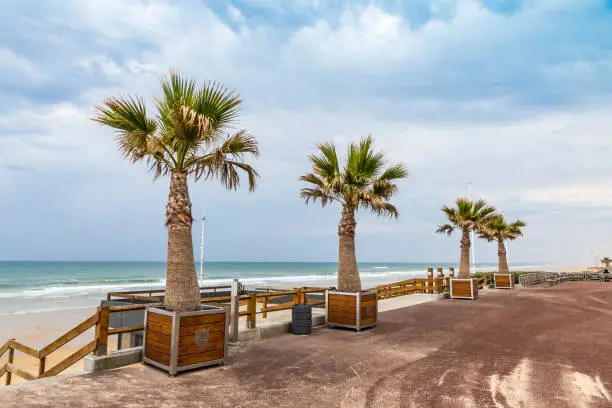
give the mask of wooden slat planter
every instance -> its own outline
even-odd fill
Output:
[[[450,278],[450,291],[451,299],[467,299],[474,300],[478,298],[478,280],[475,278]]]
[[[207,305],[202,305],[200,311],[182,312],[171,312],[159,307],[149,307],[145,312],[144,362],[166,370],[170,375],[174,375],[178,372],[218,364],[224,364],[227,353],[229,320],[229,309],[217,306]]]
[[[327,325],[330,327],[341,327],[353,329],[359,331],[363,329],[376,326],[377,320],[378,304],[377,291],[365,291],[358,293],[331,291],[326,291],[326,307]]]
[[[494,278],[495,288],[502,289],[513,289],[514,287],[514,276],[511,274],[494,274]]]

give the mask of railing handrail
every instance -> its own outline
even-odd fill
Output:
[[[158,293],[165,292],[165,288],[155,289],[142,290],[128,291],[120,291],[108,292],[108,294],[113,296],[124,295],[135,294],[154,293]],[[221,285],[219,286],[205,286],[199,287],[200,291],[204,290],[231,289],[231,285]]]
[[[8,340],[1,346],[0,347],[0,358],[2,358],[2,357],[7,350],[8,352],[10,340]]]
[[[95,313],[84,321],[39,351],[39,357],[45,357],[51,353],[55,351],[65,344],[69,342],[92,327],[98,323],[99,319],[99,313]]]

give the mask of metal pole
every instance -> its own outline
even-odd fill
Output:
[[[470,273],[474,274],[475,272],[475,254],[474,245],[475,243],[473,237],[473,231],[470,231],[471,254],[472,256],[472,272]],[[472,185],[470,181],[469,186],[469,200],[472,201]]]
[[[239,330],[238,330],[240,306],[240,284],[238,279],[233,279],[231,286],[231,292],[230,315],[230,341],[235,344],[238,340],[238,336]]]
[[[199,276],[200,276],[199,280],[202,281],[203,279],[203,266],[204,246],[204,228],[205,216],[203,216],[201,220],[202,220],[201,240],[200,251],[200,265]]]

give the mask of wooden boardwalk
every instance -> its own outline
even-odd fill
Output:
[[[169,378],[164,372],[147,366],[137,365],[114,371],[68,378],[56,377],[41,382],[6,388],[0,392],[1,407],[243,407],[426,407],[612,407],[612,354],[610,350],[612,335],[612,285],[593,282],[572,282],[567,285],[545,288],[485,291],[477,301],[444,300],[381,313],[376,329],[358,333],[341,330],[321,329],[306,338],[288,335],[253,343],[245,347],[233,350],[231,363],[224,367],[205,369]]]

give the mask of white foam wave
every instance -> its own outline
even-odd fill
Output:
[[[165,287],[165,278],[154,282],[130,283],[70,285],[64,286],[60,285],[34,289],[27,289],[20,292],[0,292],[0,298],[27,298],[31,299],[40,298],[64,298],[76,296],[88,296],[105,294],[109,292],[144,289],[161,290]],[[325,283],[329,281],[331,286],[337,278],[337,274],[310,274],[308,275],[270,276],[252,277],[236,277],[243,283],[250,286],[258,285],[291,284],[298,286],[306,286],[310,283],[315,282]],[[374,266],[367,270],[361,270],[360,275],[362,280],[387,282],[391,282],[391,278],[398,280],[405,278],[426,276],[426,270],[391,270],[385,266]],[[215,286],[231,284],[233,277],[205,279],[198,282],[203,286]],[[532,269],[541,268],[546,265],[515,265],[510,267],[511,270]],[[474,268],[478,271],[485,271],[497,269],[490,264]]]
[[[69,297],[77,295],[81,295],[85,296],[108,292],[134,289],[162,289],[165,285],[165,280],[160,279],[157,283],[151,283],[111,284],[85,285],[53,286],[37,289],[27,289],[20,292],[6,292],[0,293],[0,298],[37,298],[41,297],[60,298]]]

